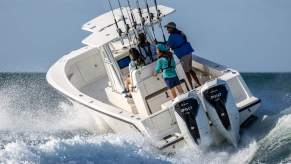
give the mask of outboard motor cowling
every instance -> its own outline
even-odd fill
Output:
[[[201,102],[197,95],[194,91],[191,91],[187,93],[176,98],[173,104],[174,107],[174,111],[177,122],[182,134],[187,142],[192,145],[197,146],[203,149],[207,149],[213,142],[211,134],[209,125],[209,121],[204,110]]]
[[[232,95],[229,91],[229,90],[228,86],[226,82],[221,80],[215,80],[213,81],[208,82],[202,87],[201,92],[203,97],[203,101],[207,110],[208,115],[213,124],[220,134],[223,136],[231,143],[232,143],[236,148],[239,140],[240,120],[239,115],[239,111],[233,99]]]

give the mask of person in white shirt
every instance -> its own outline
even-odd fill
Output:
[[[142,57],[139,51],[135,48],[131,48],[129,51],[130,59],[131,57],[131,62],[129,64],[129,75],[125,80],[124,82],[126,90],[127,95],[125,96],[130,98],[132,97],[130,92],[132,92],[132,88],[130,87],[132,82],[132,80],[130,75],[132,71],[139,69],[144,66],[146,65],[145,61]]]

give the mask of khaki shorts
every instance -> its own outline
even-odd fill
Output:
[[[181,58],[180,59],[181,64],[183,68],[186,73],[191,71],[192,69],[192,54],[187,54],[189,55],[186,55]]]

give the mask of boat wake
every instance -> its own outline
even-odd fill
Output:
[[[291,161],[290,151],[291,139],[291,106],[278,114],[269,116],[264,116],[257,121],[247,132],[243,132],[239,147],[238,149],[235,149],[231,146],[226,146],[214,149],[208,152],[202,152],[198,150],[194,150],[195,154],[191,149],[186,147],[183,149],[178,151],[174,158],[171,159],[172,162],[177,163],[239,163],[243,164],[248,163],[275,163],[286,162]]]
[[[218,148],[214,148],[207,152],[203,152],[186,146],[180,149],[174,154],[168,155],[160,152],[149,144],[144,138],[139,138],[132,134],[104,134],[100,133],[91,116],[74,108],[71,104],[48,87],[43,76],[38,75],[31,80],[31,76],[25,77],[21,76],[20,81],[16,82],[18,78],[13,78],[8,85],[0,84],[0,163],[109,163],[243,163],[275,163],[291,161],[291,107],[286,108],[277,114],[269,115],[262,115],[253,126],[249,129],[242,133],[241,141],[238,149],[234,149],[231,145],[224,145]]]
[[[238,150],[229,145],[222,148],[212,150],[208,152],[203,152],[198,149],[194,150],[189,147],[185,147],[179,150],[173,155],[164,155],[160,153],[143,139],[134,136],[129,134],[120,135],[112,134],[98,134],[98,129],[91,128],[90,121],[86,120],[87,116],[77,116],[81,113],[76,112],[68,115],[63,119],[57,121],[52,119],[50,122],[48,117],[45,121],[41,117],[33,118],[26,123],[28,116],[26,115],[18,120],[14,125],[8,128],[3,126],[2,121],[15,119],[1,114],[1,139],[0,162],[7,163],[19,163],[23,162],[34,163],[60,163],[64,162],[85,163],[91,162],[96,163],[243,163],[278,162],[290,160],[289,153],[278,161],[275,160],[278,155],[283,156],[286,149],[290,149],[291,139],[291,114],[275,116],[266,116],[261,123],[274,124],[274,127],[262,138],[256,141],[256,136],[251,136],[248,134],[244,134]],[[60,110],[67,111],[71,107],[68,105],[61,104]],[[34,127],[31,123],[41,122]],[[287,111],[291,111],[290,107]]]
[[[97,163],[157,163],[166,162],[166,157],[154,155],[152,148],[144,140],[129,134],[125,135],[107,134],[100,134],[91,117],[85,113],[75,110],[73,106],[62,101],[56,110],[55,108],[56,113],[44,112],[36,114],[35,111],[16,112],[9,108],[5,108],[7,104],[0,104],[0,139],[0,163],[65,163],[69,162],[78,163],[86,163],[90,162]]]

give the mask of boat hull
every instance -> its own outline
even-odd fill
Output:
[[[82,104],[82,103],[71,100],[71,101],[73,104],[74,108],[85,112],[89,114],[94,121],[99,131],[104,134],[109,133],[134,133],[141,134],[140,130],[132,125],[132,124],[126,122],[112,116],[107,115],[98,111],[97,109],[91,108]]]

